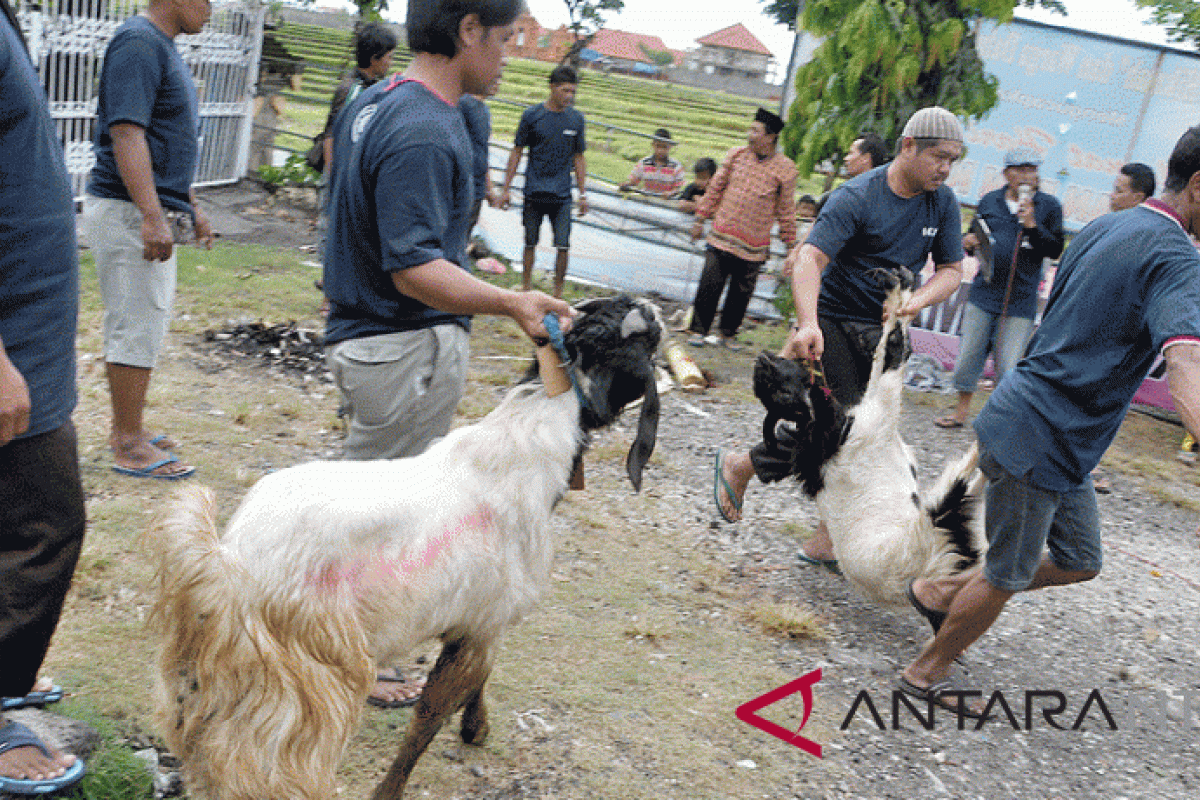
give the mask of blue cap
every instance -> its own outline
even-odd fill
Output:
[[[1027,165],[1037,167],[1041,165],[1042,161],[1041,157],[1033,150],[1026,148],[1013,148],[1006,152],[1004,158],[1004,163],[1006,168]]]

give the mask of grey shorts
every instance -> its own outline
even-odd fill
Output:
[[[1044,490],[1008,473],[987,451],[981,448],[980,467],[989,482],[986,491],[986,532],[989,543],[984,574],[991,585],[1004,591],[1015,592],[1024,590],[1031,584],[1046,548],[1055,566],[1068,571],[1099,572],[1102,566],[1102,549],[1095,492],[1090,477],[1079,486],[1063,492]]]
[[[326,362],[342,394],[348,416],[349,434],[344,446],[344,457],[353,460],[390,459],[419,455],[434,441],[448,432],[465,386],[469,354],[469,334],[459,325],[451,323],[415,331],[380,335],[338,342],[326,350]]]
[[[84,237],[94,255],[101,298],[105,308],[103,323],[105,360],[109,363],[149,369],[153,367],[162,350],[169,327],[176,286],[177,262],[175,249],[165,263],[143,260],[142,214],[132,202],[88,195],[84,199],[82,222]]]

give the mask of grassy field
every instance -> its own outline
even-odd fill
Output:
[[[613,184],[623,182],[635,161],[650,154],[649,137],[657,127],[667,127],[678,144],[672,155],[689,169],[699,157],[711,157],[718,161],[728,149],[745,143],[745,133],[760,102],[744,97],[674,85],[670,83],[585,69],[581,75],[576,105],[589,121],[588,173]],[[323,125],[330,97],[340,73],[351,67],[350,33],[287,22],[273,35],[298,58],[311,64],[302,75],[300,88],[291,99],[285,113],[285,128],[311,138]],[[497,95],[489,100],[493,123],[493,141],[510,144],[523,108],[545,100],[551,64],[521,59],[510,59]],[[819,193],[824,177],[814,176],[800,180],[799,193]],[[411,56],[402,45],[396,52],[394,67],[401,71]],[[616,129],[639,132],[641,136]]]

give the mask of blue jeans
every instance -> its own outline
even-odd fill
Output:
[[[993,353],[997,383],[1010,370],[1014,367],[1024,354],[1034,330],[1033,320],[1029,318],[1013,317],[1004,317],[984,311],[969,301],[964,307],[960,343],[953,380],[954,388],[960,392],[975,392],[989,351]]]
[[[1003,591],[1020,592],[1031,584],[1047,547],[1053,564],[1064,570],[1099,573],[1102,565],[1102,553],[1096,497],[1090,476],[1080,485],[1063,492],[1045,490],[1007,472],[986,449],[981,448],[980,468],[988,480],[985,496],[985,528],[989,544],[983,577],[994,587]]]

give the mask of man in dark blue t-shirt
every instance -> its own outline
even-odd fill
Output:
[[[944,182],[962,152],[963,130],[957,118],[944,108],[932,107],[915,112],[903,130],[899,154],[894,161],[856,177],[831,194],[803,245],[794,249],[789,257],[797,319],[781,354],[789,358],[820,359],[828,385],[835,397],[844,405],[856,404],[867,386],[874,349],[882,333],[882,307],[886,292],[876,273],[905,269],[918,274],[931,254],[937,268],[933,278],[915,292],[900,314],[910,316],[950,295],[960,285],[962,252],[959,208],[952,190]],[[767,483],[790,475],[790,454],[761,443],[748,452],[719,458],[714,495],[723,516],[731,521],[740,518],[741,499],[752,475]],[[836,569],[832,546],[823,522],[799,554],[802,561]]]
[[[499,199],[500,208],[507,208],[510,202],[509,191],[525,148],[530,150],[525,176],[522,220],[525,234],[523,260],[523,288],[528,291],[532,284],[532,273],[542,218],[549,217],[552,223],[556,256],[553,296],[561,297],[568,265],[571,218],[571,172],[575,173],[580,217],[587,213],[585,141],[585,119],[573,106],[578,80],[576,72],[571,67],[559,66],[549,75],[550,95],[546,102],[527,108],[521,117],[507,165],[504,182]]]
[[[491,130],[491,116],[489,108],[480,96],[465,93],[460,100],[459,106],[472,145],[473,159],[473,183],[475,199],[471,209],[468,228],[468,238],[477,223],[484,202],[494,206],[496,199],[493,193],[489,162],[489,146]]]
[[[520,0],[453,2],[449,0],[409,0],[408,37],[414,57],[404,74],[370,87],[342,112],[335,126],[329,237],[324,260],[324,289],[330,302],[326,338],[328,363],[350,412],[345,457],[358,460],[414,456],[448,431],[465,385],[471,314],[509,315],[529,336],[546,336],[542,320],[548,312],[570,317],[569,305],[539,292],[515,292],[495,287],[472,276],[465,256],[470,211],[474,200],[472,147],[458,104],[464,92],[483,94],[500,77],[504,44],[522,5]]]
[[[15,14],[5,0],[0,17],[0,316],[0,693],[6,708],[23,706],[35,686],[67,593],[83,541],[86,516],[71,414],[76,404],[75,345],[78,299],[78,271],[74,206],[61,143],[42,88],[16,24]],[[83,774],[83,762],[44,746],[31,730],[0,713],[0,775],[15,794],[35,794],[75,783]],[[53,691],[52,684],[38,690]]]
[[[109,444],[114,454],[114,471],[129,476],[172,480],[188,477],[196,471],[169,452],[174,445],[165,435],[149,435],[144,426],[144,411],[152,370],[162,350],[170,320],[176,282],[176,265],[172,219],[192,219],[196,240],[211,247],[212,232],[191,191],[199,149],[198,99],[189,68],[183,62],[173,42],[180,33],[199,33],[212,11],[206,0],[151,0],[145,12],[122,23],[107,47],[100,78],[95,145],[96,162],[88,182],[82,227],[95,259],[103,304],[106,373],[110,388],[113,413]]]
[[[1016,147],[1005,154],[1005,186],[983,195],[975,215],[985,223],[992,239],[992,264],[975,275],[963,313],[960,344],[954,374],[954,385],[959,393],[953,413],[934,421],[941,428],[962,428],[989,351],[992,352],[997,383],[1019,361],[1033,333],[1043,261],[1060,256],[1064,242],[1062,206],[1054,196],[1038,191],[1040,158],[1034,151]],[[973,249],[979,245],[975,232],[964,237],[964,245]]]
[[[935,626],[935,637],[901,676],[901,689],[956,709],[962,700],[939,694],[952,688],[948,676],[952,660],[987,631],[1014,593],[1089,580],[1100,572],[1102,560],[1098,509],[1089,474],[1114,438],[1133,397],[1160,352],[1165,357],[1170,392],[1189,432],[1200,433],[1200,257],[1188,236],[1200,231],[1200,129],[1197,125],[1182,135],[1169,158],[1167,181],[1161,200],[1150,199],[1135,209],[1098,218],[1074,238],[1059,268],[1042,322],[1024,358],[1004,378],[974,422],[980,445],[980,466],[989,482],[985,497],[988,550],[984,566],[954,578],[913,584],[910,600]]]

